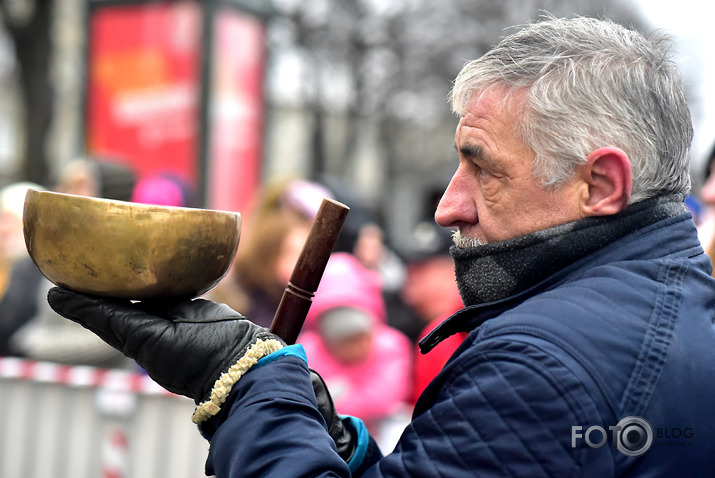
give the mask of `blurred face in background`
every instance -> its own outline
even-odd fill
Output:
[[[439,255],[431,258],[408,264],[406,279],[402,289],[402,299],[408,305],[426,322],[430,321],[444,315],[451,310],[454,298],[458,296],[458,290],[455,278],[453,259],[448,255]]]
[[[367,224],[361,228],[354,249],[354,254],[361,262],[366,267],[370,269],[377,269],[380,265],[384,257],[384,235],[382,229],[375,224]]]
[[[710,169],[708,176],[705,183],[702,188],[700,194],[700,198],[703,204],[710,209],[715,209],[715,174],[712,174],[712,169]]]
[[[352,305],[346,304],[331,308],[321,314],[318,327],[321,338],[328,352],[339,362],[345,365],[357,365],[366,362],[372,353],[374,319],[368,312]]]
[[[6,260],[11,260],[24,251],[25,246],[24,242],[22,218],[13,212],[5,210],[0,210],[0,259]]]
[[[100,186],[96,171],[88,161],[82,160],[77,160],[69,163],[64,169],[55,188],[57,192],[85,196],[99,196],[100,192]]]
[[[295,224],[286,235],[281,245],[279,254],[276,263],[276,276],[280,284],[287,284],[289,281],[296,263],[311,229],[311,225],[307,223],[303,224]]]
[[[331,354],[340,362],[346,365],[357,365],[364,362],[369,358],[372,347],[372,332],[361,332],[329,342],[326,344]]]

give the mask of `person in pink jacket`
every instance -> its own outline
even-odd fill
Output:
[[[307,318],[303,331],[298,339],[306,351],[309,365],[320,374],[328,386],[338,413],[362,418],[371,434],[384,437],[383,443],[396,440],[395,432],[400,432],[400,423],[405,424],[409,419],[408,406],[412,384],[412,350],[410,341],[403,333],[387,325],[385,306],[377,273],[367,269],[352,255],[347,253],[335,253],[329,261]]]

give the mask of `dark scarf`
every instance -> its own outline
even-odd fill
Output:
[[[688,211],[680,194],[649,199],[633,204],[620,213],[611,216],[586,218],[504,241],[463,249],[452,246],[450,251],[454,260],[458,287],[465,306],[471,306],[494,301],[514,295],[540,282],[563,268],[626,235],[658,221]]]

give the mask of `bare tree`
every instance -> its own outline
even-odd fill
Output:
[[[13,42],[18,70],[19,85],[22,97],[24,140],[22,155],[22,169],[20,173],[23,179],[43,184],[47,181],[48,172],[46,144],[54,113],[54,100],[52,84],[50,78],[51,51],[52,7],[53,2],[49,0],[1,0],[0,7],[2,21]]]
[[[312,175],[318,177],[326,171],[326,114],[337,107],[330,102],[332,88],[336,87],[335,72],[340,72],[350,86],[340,111],[345,123],[338,174],[344,174],[354,165],[356,148],[365,120],[378,125],[378,143],[386,158],[381,163],[386,184],[383,191],[396,191],[395,182],[403,178],[426,178],[442,163],[452,160],[450,147],[456,119],[451,116],[446,100],[453,78],[466,61],[479,57],[509,31],[508,26],[528,23],[547,12],[558,15],[605,16],[627,24],[639,24],[634,7],[615,0],[442,0],[438,2],[427,0],[314,0],[310,2],[283,0],[278,4],[283,14],[281,27],[292,33],[281,37],[284,43],[273,47],[290,47],[298,50],[308,67],[304,69],[304,102],[313,117],[312,151],[313,165]],[[387,209],[393,199],[386,193],[379,199]]]

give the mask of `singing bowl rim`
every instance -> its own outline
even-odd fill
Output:
[[[23,216],[23,233],[28,254],[42,274],[53,284],[82,293],[107,297],[137,300],[161,299],[182,300],[200,296],[212,289],[225,277],[235,257],[241,235],[242,219],[240,212],[148,204],[33,189],[26,193]]]

